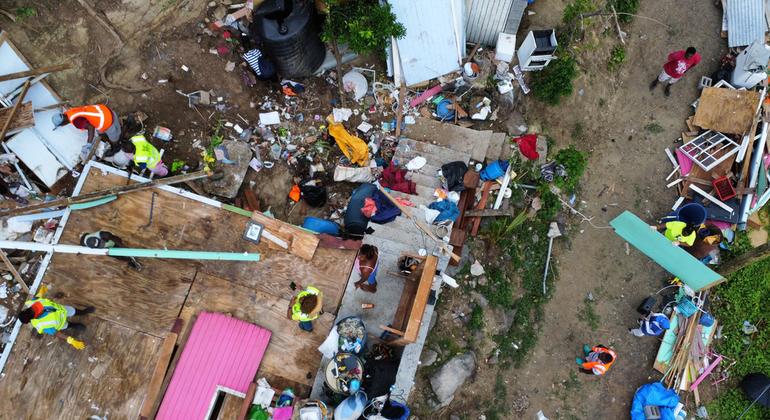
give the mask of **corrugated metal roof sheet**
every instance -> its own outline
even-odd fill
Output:
[[[516,34],[523,12],[527,5],[527,0],[466,0],[468,11],[466,22],[466,35],[469,42],[478,43],[489,46],[493,46],[497,43],[498,34],[501,32],[512,34]]]
[[[764,0],[727,0],[728,47],[748,46],[755,40],[764,43],[764,37],[766,26],[765,19]]]

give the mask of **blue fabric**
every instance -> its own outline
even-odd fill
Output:
[[[49,335],[55,335],[55,334],[57,330],[53,328],[47,328],[43,330],[43,333]]]
[[[643,324],[641,329],[646,335],[653,336],[657,336],[661,334],[666,330],[670,328],[670,324],[669,320],[665,315],[661,314],[657,314],[650,317],[649,320],[645,320]]]
[[[370,285],[374,285],[377,283],[376,278],[377,273],[379,266],[379,257],[378,260],[373,270],[370,274],[367,279],[367,283]]]
[[[661,420],[675,420],[673,410],[679,402],[679,397],[674,391],[667,389],[659,382],[652,382],[644,385],[637,389],[632,404],[630,413],[632,420],[645,420],[644,410],[644,406],[650,405],[659,407],[661,414]]]
[[[299,321],[298,326],[299,324],[299,328],[305,331],[312,332],[313,330],[312,321]]]
[[[455,221],[459,217],[460,213],[459,209],[456,204],[448,200],[444,200],[440,201],[434,202],[429,205],[429,209],[437,210],[440,212],[434,221],[434,223],[440,222],[446,220]]]
[[[480,173],[480,179],[483,181],[487,181],[496,179],[504,176],[507,169],[509,165],[508,161],[499,160],[489,163]]]
[[[393,221],[401,214],[401,210],[394,204],[378,189],[373,192],[371,197],[376,204],[377,210],[371,219],[372,222],[380,224],[384,224]]]
[[[309,216],[304,219],[302,227],[309,230],[319,233],[324,233],[336,236],[340,235],[340,230],[339,226],[335,223],[331,221],[319,218]]]

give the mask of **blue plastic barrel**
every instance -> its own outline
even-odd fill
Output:
[[[707,211],[701,204],[692,202],[678,208],[676,212],[677,220],[684,222],[692,226],[699,226],[705,222],[707,217]]]

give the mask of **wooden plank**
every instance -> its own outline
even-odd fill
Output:
[[[160,391],[175,349],[178,336],[175,332],[170,332],[165,338],[160,348],[157,362],[151,379],[148,386],[146,395],[140,411],[140,419],[148,419],[154,416],[160,400]]]
[[[187,330],[191,324],[190,320],[201,311],[208,311],[225,313],[242,320],[253,323],[271,331],[272,335],[269,345],[260,366],[257,376],[274,376],[310,386],[321,360],[321,355],[316,348],[324,341],[334,322],[334,316],[326,312],[313,322],[315,330],[311,333],[299,330],[297,322],[287,319],[286,315],[290,300],[281,298],[206,274],[198,273],[179,317],[186,320]]]
[[[515,207],[512,206],[506,209],[482,209],[480,210],[476,209],[470,210],[467,212],[467,217],[477,217],[475,218],[488,217],[513,216],[515,215]]]
[[[14,133],[26,128],[33,127],[35,123],[32,102],[26,102],[21,105],[15,116],[11,121],[8,128],[7,134]],[[3,126],[8,123],[8,120],[14,108],[6,108],[4,109],[0,109],[0,126]]]
[[[257,390],[257,384],[253,382],[249,386],[248,390],[245,396],[242,400],[238,412],[237,417],[234,418],[237,420],[245,420]]]
[[[72,68],[70,63],[64,63],[62,64],[41,67],[34,69],[2,75],[0,75],[0,82],[22,78],[27,77],[35,76],[47,73],[52,73]]]
[[[414,302],[418,287],[419,282],[415,281],[404,281],[403,289],[401,295],[392,324],[395,329],[402,331],[399,335],[403,336],[407,326],[408,317]]]
[[[216,418],[218,420],[229,420],[240,419],[239,415],[242,407],[246,401],[246,399],[229,393],[223,393],[224,395],[223,402]],[[250,400],[248,405],[250,406]]]
[[[401,337],[404,336],[404,332],[400,330],[383,325],[378,326],[384,331],[397,335]]]
[[[702,91],[697,109],[693,120],[693,124],[704,129],[709,129],[723,133],[742,135],[746,133],[752,122],[760,96],[759,92],[744,90],[736,90],[725,88],[706,87]]]
[[[45,279],[51,290],[62,293],[61,302],[78,306],[95,306],[96,312],[92,315],[158,337],[164,337],[170,327],[175,321],[190,288],[190,284],[195,274],[195,267],[188,262],[156,259],[140,259],[143,267],[140,272],[128,267],[127,263],[110,257],[72,254],[54,254]],[[90,232],[98,229],[80,231]]]
[[[248,205],[249,206],[251,211],[260,211],[260,204],[253,190],[247,188],[244,192],[244,196]]]
[[[15,104],[12,108],[6,119],[0,129],[0,141],[4,141],[6,134],[9,129],[11,124],[19,110],[22,103],[30,86],[30,82],[26,81],[23,86],[22,90]]]
[[[476,207],[477,211],[485,208],[488,200],[491,188],[495,181],[486,181],[483,186],[482,193],[480,200]],[[480,227],[481,219],[479,216],[473,222],[472,228],[470,234],[472,236],[476,236]]]
[[[31,293],[30,292],[29,288],[26,284],[7,256],[4,250],[0,249],[0,257],[8,269],[11,273],[15,280],[19,285],[25,292],[27,294]]]
[[[312,260],[318,245],[319,240],[315,234],[298,227],[270,217],[266,216],[262,212],[255,211],[252,216],[252,220],[264,225],[266,229],[280,237],[282,236],[290,238],[289,252],[306,260]]]
[[[61,419],[87,419],[95,416],[119,419],[136,419],[139,415],[142,402],[145,397],[153,371],[159,357],[162,339],[94,317],[90,316],[84,319],[87,329],[76,334],[87,344],[83,351],[77,351],[61,340],[47,336],[39,336],[26,325],[19,335],[4,370],[4,376],[0,384],[0,397],[4,401],[14,401],[3,405],[1,417],[9,419],[42,419],[54,417]]]
[[[411,310],[409,313],[409,319],[407,323],[403,340],[410,343],[416,341],[421,323],[425,310],[432,285],[435,272],[438,263],[438,259],[434,256],[430,255],[423,264],[423,270]]]

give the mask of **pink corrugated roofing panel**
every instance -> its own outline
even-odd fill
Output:
[[[157,420],[168,420],[183,419],[188,420],[205,419],[212,402],[218,386],[245,393],[249,385],[253,380],[268,344],[271,335],[270,331],[257,326],[222,314],[203,312],[198,316],[180,357],[157,415]]]

